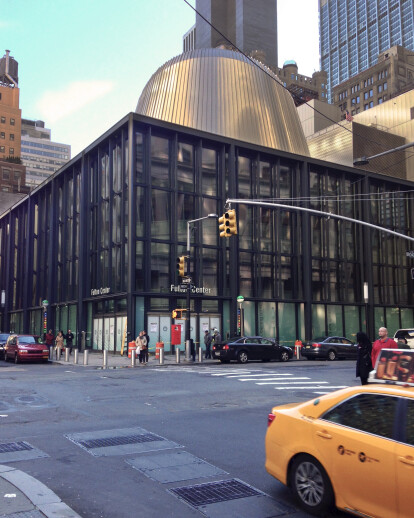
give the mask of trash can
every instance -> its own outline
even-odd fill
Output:
[[[132,350],[135,350],[136,352],[136,342],[134,341],[130,341],[128,345],[128,358],[131,358],[132,356]]]
[[[164,342],[161,341],[156,343],[155,358],[158,359],[159,359],[160,355],[160,349],[164,349]]]

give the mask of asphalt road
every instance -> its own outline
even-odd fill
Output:
[[[10,464],[38,479],[52,489],[59,497],[84,518],[128,518],[132,515],[158,518],[167,516],[184,518],[202,516],[201,511],[210,518],[233,517],[269,518],[276,515],[302,518],[309,515],[298,510],[287,489],[265,472],[264,465],[264,442],[268,414],[273,405],[306,400],[339,387],[357,384],[353,362],[309,362],[229,364],[129,368],[105,370],[71,365],[11,365],[0,361],[0,443],[26,442],[30,450],[18,453],[0,453],[0,464]],[[251,492],[250,498],[227,500],[231,491]],[[199,493],[191,506],[185,499]],[[218,502],[216,496],[223,492],[224,501]],[[213,500],[208,500],[208,491],[213,492]],[[243,510],[236,506],[244,502]],[[230,486],[222,483],[231,479]]]

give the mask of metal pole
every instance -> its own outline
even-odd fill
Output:
[[[88,365],[88,356],[89,352],[88,350],[84,350],[83,365]],[[76,353],[76,348],[75,351]]]
[[[86,333],[87,332],[83,331],[81,333],[81,350],[84,351],[85,351],[86,345]]]
[[[160,349],[159,352],[159,364],[162,365],[164,364],[164,349]]]
[[[186,315],[185,330],[185,361],[190,361],[191,350],[190,337],[190,328],[191,314],[190,316],[191,308],[191,301],[190,297],[191,283],[188,283],[187,286]],[[187,276],[190,276],[190,222],[187,222]]]
[[[79,353],[78,349],[75,349],[74,352],[74,364],[78,364],[78,357]]]
[[[69,362],[69,350],[66,346],[65,351],[65,362]]]
[[[203,350],[200,344],[198,351],[198,362],[201,363],[203,362]]]
[[[52,361],[53,361],[53,352],[54,352],[53,350],[54,348],[52,344],[49,348],[49,360]]]
[[[105,369],[108,365],[108,352],[109,351],[105,350],[103,352],[103,366]]]
[[[176,363],[180,363],[180,348],[178,347],[176,347],[175,353],[176,359]]]
[[[131,351],[131,367],[135,367],[136,365],[136,350],[134,349],[132,350]]]

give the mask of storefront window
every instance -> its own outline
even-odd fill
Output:
[[[400,328],[399,317],[399,309],[397,308],[386,308],[386,326],[388,330],[389,334],[389,336],[393,336],[396,331]]]
[[[381,327],[385,327],[384,308],[380,307],[375,307],[374,309],[375,329],[375,333],[377,333],[378,329]]]
[[[328,335],[331,336],[343,336],[343,323],[342,310],[342,306],[337,306],[327,305],[327,313]]]
[[[312,337],[305,337],[308,339],[314,339],[326,336],[325,317],[325,306],[321,304],[317,305],[312,305]]]
[[[282,345],[293,346],[295,341],[298,337],[296,335],[296,325],[295,304],[291,303],[278,303],[279,340],[279,343]]]
[[[344,306],[345,324],[345,337],[346,337],[353,341],[356,341],[356,334],[361,328],[364,332],[366,328],[365,321],[365,308],[360,308],[357,306]],[[360,310],[362,311],[364,323],[361,327],[360,320],[360,315],[359,317]]]
[[[272,339],[276,339],[276,304],[273,302],[258,302],[258,334],[261,336],[267,337]]]
[[[401,328],[410,328],[414,326],[414,313],[413,309],[409,308],[401,308],[400,312],[401,314]]]
[[[255,302],[250,301],[246,301],[243,303],[244,315],[244,336],[256,336],[255,308]]]

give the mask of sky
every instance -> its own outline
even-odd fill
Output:
[[[72,145],[72,158],[135,108],[141,92],[153,73],[168,60],[182,52],[182,37],[195,22],[195,12],[182,0],[47,0],[0,0],[0,57],[7,48],[19,64],[20,107],[24,119],[43,120],[52,133],[52,141]],[[319,67],[318,16],[318,0],[278,0],[278,61],[280,68],[286,60],[296,60],[300,74],[311,76]],[[195,6],[195,0],[190,3]]]

